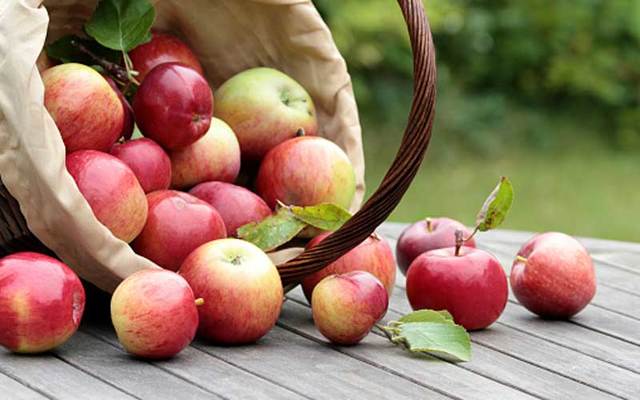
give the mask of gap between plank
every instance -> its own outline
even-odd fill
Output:
[[[32,385],[11,373],[6,371],[2,371],[0,368],[0,373],[3,375],[29,389],[32,390],[37,393],[48,399],[53,400],[57,400],[56,398],[40,389],[36,387],[32,386]]]
[[[230,400],[230,399],[211,390],[199,384],[181,376],[173,373],[169,370],[154,363],[148,360],[140,360],[153,367],[161,370],[167,373],[204,391],[213,395],[222,400]],[[90,331],[83,330],[84,333],[97,339],[105,343],[121,352],[124,352],[119,346]]]
[[[452,362],[436,355],[429,355],[432,357],[452,365],[455,367],[460,368],[494,382],[500,385],[508,387],[538,399],[545,400],[547,399],[516,386],[512,384],[499,381],[492,377],[467,368],[457,363]],[[372,361],[349,354],[334,346],[328,346],[332,349],[348,356],[376,367],[415,383],[450,397],[454,396],[448,393],[444,393],[439,389],[427,386],[412,378],[403,375],[396,371],[380,365]],[[319,343],[326,344],[326,343],[313,337],[309,337],[308,335],[292,327],[281,326],[285,329],[292,331],[313,341]],[[303,302],[293,298],[287,297],[287,300],[309,308],[309,305]],[[371,333],[381,337],[386,338],[384,335],[372,329]],[[392,311],[397,312],[397,311],[392,309]]]

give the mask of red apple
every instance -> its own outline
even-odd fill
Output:
[[[78,277],[68,266],[49,256],[31,252],[21,252],[0,259],[0,344],[12,351],[20,353],[36,353],[50,350],[67,341],[77,330],[83,314],[85,303],[85,291]]]
[[[111,300],[111,318],[119,341],[128,352],[139,357],[158,359],[173,357],[190,344],[194,337],[198,326],[198,314],[195,297],[188,283],[179,275],[170,271],[154,269],[139,270],[127,278],[116,288]]]
[[[136,176],[145,193],[160,190],[168,189],[171,181],[171,161],[165,151],[156,143],[152,140],[147,138],[138,138],[140,139],[131,140],[121,144],[115,144],[111,150],[111,154],[121,160],[130,167]]]
[[[468,330],[476,330],[488,327],[499,317],[506,306],[508,291],[506,276],[498,260],[488,252],[470,247],[461,247],[458,256],[454,247],[429,251],[417,257],[411,264],[407,273],[406,288],[408,300],[414,310],[423,309],[446,310],[451,313],[456,323],[462,325]]]
[[[128,53],[138,74],[137,78],[141,83],[147,74],[155,67],[161,64],[172,62],[178,62],[190,67],[197,71],[198,73],[203,74],[203,70],[196,56],[186,44],[175,36],[165,33],[153,32],[151,40],[138,46]]]
[[[313,291],[312,300],[312,312],[315,325],[322,334],[332,342],[343,345],[353,345],[358,343],[369,333],[372,328],[385,314],[388,306],[388,294],[381,282],[370,273],[362,271],[354,271],[341,275],[331,275],[320,281]]]
[[[248,159],[259,160],[272,148],[288,139],[295,137],[298,131],[302,130],[308,135],[315,135],[317,131],[316,114],[312,99],[302,86],[283,73],[274,69],[261,67],[247,70],[239,73],[225,82],[215,93],[216,101],[215,116],[222,119],[229,124],[238,137],[242,151],[242,155]]]
[[[236,136],[231,129],[224,121],[213,117],[211,125],[206,134],[191,145],[171,151],[170,155],[172,168],[172,187],[181,189],[191,187],[202,182],[214,180],[229,182],[233,182],[238,175],[240,168],[240,150]]]
[[[268,256],[256,246],[248,242],[232,238],[212,241],[199,247],[186,258],[179,271],[193,289],[195,296],[203,298],[204,304],[198,308],[200,319],[199,334],[204,337],[217,343],[228,344],[243,344],[255,342],[267,333],[274,325],[279,315],[283,299],[283,289],[277,269]]]
[[[246,224],[253,222],[258,222],[272,214],[271,210],[263,200],[258,196],[245,188],[228,183],[212,181],[199,184],[188,192],[212,205],[221,215],[224,221],[229,236],[236,236],[238,228]]]
[[[202,244],[212,240],[226,237],[226,230],[221,216],[211,205],[189,194],[170,190],[164,190],[148,193],[147,198],[149,206],[149,216],[143,230],[131,246],[135,252],[149,259],[165,269],[176,271],[187,256],[195,249]]]
[[[315,286],[324,278],[329,275],[336,274],[342,274],[353,271],[358,270],[369,272],[382,282],[390,296],[395,285],[396,271],[396,266],[391,248],[385,239],[375,234],[373,234],[360,244],[326,267],[304,278],[302,285],[307,300],[311,301],[311,296]],[[308,248],[314,247],[331,233],[325,233],[315,237],[308,243]]]
[[[176,63],[161,64],[150,71],[136,92],[133,102],[133,106],[136,122],[144,136],[151,138],[166,149],[174,149],[190,145],[203,136],[210,127],[213,108],[213,98],[210,87],[202,75],[187,66]]]
[[[352,164],[342,149],[332,142],[324,138],[302,136],[283,142],[271,150],[265,157],[260,166],[256,183],[257,191],[270,207],[274,208],[278,200],[288,205],[308,206],[323,203],[333,203],[348,209],[353,199],[355,191],[355,174]]]
[[[90,149],[108,151],[112,145],[122,134],[124,119],[124,111],[121,101],[104,77],[90,67],[81,64],[67,63],[47,69],[42,75],[45,91],[44,104],[59,130],[68,153],[83,149]]]
[[[510,281],[513,292],[520,303],[532,312],[546,318],[568,318],[576,314],[589,304],[596,292],[596,280],[594,268],[590,255],[587,251],[577,240],[563,233],[550,232],[537,235],[522,246],[513,264],[510,276]]]
[[[427,218],[417,222],[407,227],[401,234],[398,239],[396,246],[396,257],[400,270],[406,275],[407,270],[412,261],[421,254],[427,251],[443,248],[452,247],[456,246],[455,233],[457,229],[463,231],[464,237],[470,237],[472,232],[468,228],[458,221],[445,217],[438,218]],[[475,240],[472,238],[464,243],[466,247],[476,247]]]
[[[69,154],[66,158],[66,166],[68,171],[74,179],[80,191],[91,207],[96,218],[112,232],[114,236],[126,242],[131,242],[141,231],[145,224],[148,208],[144,192],[132,170],[121,160],[111,155],[93,150],[82,150]]]
[[[129,102],[125,97],[113,79],[109,76],[103,75],[109,84],[116,93],[122,104],[124,113],[123,127],[122,128],[121,135],[125,140],[129,140],[132,136],[135,124],[134,117],[133,109]]]

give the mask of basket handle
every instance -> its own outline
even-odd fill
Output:
[[[359,244],[375,231],[377,227],[385,221],[400,201],[419,169],[430,140],[433,121],[435,113],[436,79],[435,51],[429,26],[421,0],[397,0],[401,9],[408,28],[414,60],[414,89],[412,105],[404,135],[400,147],[392,164],[379,187],[359,211],[343,226],[312,248],[306,250],[295,258],[277,266],[284,285],[300,282],[303,277],[319,270],[334,261]]]

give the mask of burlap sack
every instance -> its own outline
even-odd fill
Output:
[[[43,105],[43,86],[36,62],[44,44],[65,34],[78,32],[95,7],[95,1],[65,0],[44,1],[44,7],[38,7],[40,0],[1,0],[0,5],[0,175],[9,192],[17,199],[31,231],[80,275],[105,290],[112,291],[121,279],[142,268],[158,268],[152,262],[135,254],[127,244],[115,238],[95,217],[64,166],[65,150],[57,128]],[[295,78],[311,93],[318,111],[320,134],[339,144],[348,154],[356,169],[358,187],[354,208],[360,204],[364,190],[363,180],[364,166],[358,117],[349,75],[328,29],[309,0],[164,0],[155,2],[157,13],[156,28],[171,31],[185,39],[198,55],[213,89],[235,73],[254,66],[270,66],[281,70]],[[279,261],[296,253],[289,251],[284,255],[278,255]]]

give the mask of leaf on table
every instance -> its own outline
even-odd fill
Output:
[[[476,218],[477,231],[485,231],[496,228],[498,226],[503,222],[511,207],[514,195],[512,185],[510,181],[507,177],[501,177],[499,183],[486,200]]]
[[[453,323],[453,317],[448,311],[444,310],[437,311],[435,310],[424,309],[420,310],[414,311],[400,318],[398,322],[404,323],[409,322],[423,322],[446,323]]]
[[[396,343],[402,343],[410,352],[415,352],[435,354],[461,361],[469,361],[471,358],[471,352],[470,337],[463,327],[452,323],[432,322],[408,322],[401,324],[398,328],[398,333],[391,339]]]
[[[101,0],[90,19],[85,25],[85,32],[102,45],[111,49],[127,52],[151,39],[150,29],[155,19],[155,8],[146,0]]]
[[[335,204],[329,203],[318,204],[318,205],[302,207],[298,206],[293,206],[289,207],[292,213],[299,219],[303,221],[307,224],[325,231],[334,231],[338,229],[351,218],[351,214],[345,209]]]
[[[288,208],[281,208],[274,214],[264,219],[258,223],[250,223],[243,226],[238,229],[237,234],[239,238],[253,243],[264,251],[269,251],[277,248],[293,239],[306,225],[306,223],[297,218]]]
[[[46,46],[46,52],[49,57],[57,60],[63,63],[69,63],[74,62],[89,65],[94,64],[94,60],[90,56],[83,52],[73,44],[74,41],[81,44],[87,49],[97,56],[111,62],[117,63],[121,62],[122,53],[107,48],[92,40],[82,38],[76,35],[67,35],[60,38]]]

